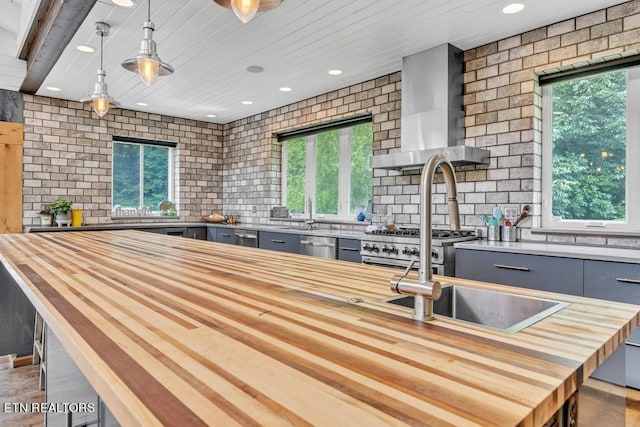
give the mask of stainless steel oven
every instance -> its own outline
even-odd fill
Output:
[[[370,233],[362,240],[361,247],[362,262],[368,264],[405,268],[414,260],[413,268],[417,269],[419,265],[420,249],[419,230],[411,228],[400,228],[392,230],[380,230]],[[451,276],[455,276],[455,251],[453,244],[457,242],[478,239],[472,230],[441,230],[437,229],[432,231],[432,243],[431,258],[433,274]]]

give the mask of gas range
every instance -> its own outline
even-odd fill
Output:
[[[420,252],[419,228],[399,228],[397,229],[386,229],[367,232],[361,244],[361,254],[363,263],[369,264],[384,265],[405,268],[415,259],[414,268],[418,268]],[[455,230],[433,229],[431,241],[432,245],[431,257],[433,274],[452,276],[455,274],[454,243],[463,241],[474,240],[478,238],[472,230]]]

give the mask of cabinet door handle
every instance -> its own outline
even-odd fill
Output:
[[[257,239],[257,236],[252,235],[248,234],[237,234],[235,235],[239,238],[250,239]],[[229,236],[231,235],[226,235]]]
[[[346,247],[339,247],[339,250],[350,251],[360,251],[360,248]]]
[[[616,281],[624,283],[639,284],[640,284],[640,280],[638,279],[619,278],[616,278]]]
[[[286,242],[283,240],[275,239],[271,239],[271,242],[275,243],[279,243],[282,244]]]
[[[231,234],[225,233],[221,233],[221,236],[224,237],[231,237]]]
[[[522,271],[530,271],[529,268],[526,267],[514,266],[507,265],[497,264],[492,265],[497,268],[513,270]]]

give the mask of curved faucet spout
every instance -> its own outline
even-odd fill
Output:
[[[432,189],[435,172],[438,167],[442,170],[446,188],[451,229],[458,230],[460,226],[455,170],[445,154],[437,154],[430,157],[422,169],[420,185],[420,254],[419,276],[417,281],[405,278],[406,274],[400,277],[391,278],[391,288],[394,292],[414,295],[414,310],[413,317],[417,320],[433,319],[433,300],[440,299],[441,287],[439,282],[433,282],[431,262],[432,240],[431,232],[432,228]]]
[[[451,230],[458,230],[460,227],[459,211],[457,197],[457,183],[453,166],[447,158],[445,154],[437,154],[430,157],[422,169],[420,184],[420,234],[421,238],[420,245],[420,253],[419,282],[424,283],[432,280],[431,256],[432,207],[432,189],[436,168],[440,167],[445,181]]]

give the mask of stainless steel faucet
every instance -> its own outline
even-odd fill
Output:
[[[420,185],[420,238],[419,273],[417,281],[405,278],[413,265],[413,261],[402,275],[393,277],[390,282],[391,290],[401,294],[414,294],[414,307],[413,318],[417,320],[433,320],[433,301],[440,298],[442,290],[441,282],[433,281],[431,264],[432,196],[432,187],[436,168],[440,166],[445,181],[451,230],[458,230],[460,226],[459,212],[457,197],[457,185],[453,166],[444,154],[436,154],[429,158],[422,169]]]
[[[311,230],[315,222],[313,219],[312,214],[313,210],[313,206],[311,197],[309,197],[308,200],[307,204],[309,213],[309,219],[306,221],[304,222],[307,224],[308,228],[308,230]]]

